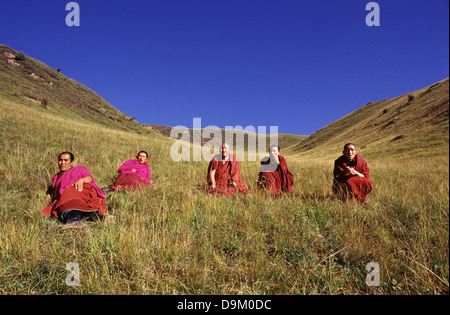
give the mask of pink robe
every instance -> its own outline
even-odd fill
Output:
[[[104,191],[98,186],[96,184],[93,177],[86,167],[82,166],[77,166],[72,168],[60,175],[60,173],[56,174],[53,178],[52,184],[53,192],[52,205],[43,209],[41,212],[42,215],[50,217],[50,216],[61,217],[64,211],[61,211],[61,207],[63,203],[58,201],[62,200],[66,203],[76,198],[81,200],[82,205],[79,210],[88,211],[98,211],[99,214],[102,214],[107,210],[104,202],[106,196]],[[86,176],[89,176],[93,179],[91,183],[85,183],[84,185],[90,186],[91,189],[86,190],[83,195],[76,196],[70,189],[70,198],[62,198],[65,191],[69,188],[73,186],[76,181]],[[87,194],[88,190],[90,194]]]
[[[118,170],[119,175],[113,184],[109,185],[111,189],[120,191],[123,190],[139,190],[148,186],[151,185],[151,171],[149,165],[146,163],[142,164],[141,165],[137,159],[130,159],[121,165]],[[136,172],[131,171],[135,168]]]
[[[151,177],[151,173],[149,165],[146,163],[142,164],[141,165],[137,159],[130,159],[124,163],[119,167],[118,172],[123,175],[128,174],[136,175],[137,176],[141,179],[146,181],[149,182]],[[134,168],[137,172],[137,173],[130,171]]]

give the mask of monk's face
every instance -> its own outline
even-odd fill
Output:
[[[271,157],[276,158],[274,159],[278,158],[279,152],[279,151],[277,146],[273,146],[271,147],[269,152]]]
[[[61,154],[58,160],[58,166],[61,172],[65,172],[72,168],[74,163],[71,159],[70,155],[68,154]]]
[[[143,164],[147,162],[148,160],[148,158],[146,154],[142,152],[137,156],[137,160],[138,160],[140,164]]]
[[[348,161],[352,161],[355,157],[357,153],[356,149],[354,145],[350,145],[346,146],[343,152],[344,155]]]
[[[222,159],[224,159],[228,158],[229,154],[230,154],[229,150],[229,146],[227,144],[223,144],[221,148]]]

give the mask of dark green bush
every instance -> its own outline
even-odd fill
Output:
[[[26,56],[23,52],[20,52],[16,53],[14,60],[15,59],[17,61],[24,61],[26,60]]]

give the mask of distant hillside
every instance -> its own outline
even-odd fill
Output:
[[[89,121],[98,123],[116,129],[141,133],[149,133],[148,129],[116,109],[90,89],[62,74],[60,69],[54,69],[26,55],[6,46],[0,45],[0,97],[32,106],[40,106],[44,110],[60,115],[76,116]]]
[[[411,155],[426,156],[431,154],[448,155],[449,127],[449,79],[447,78],[428,87],[390,99],[369,103],[355,111],[319,130],[290,148],[288,153],[295,154],[307,154],[315,156],[322,155],[336,155],[336,152],[341,152],[344,144],[348,142],[353,142],[361,152],[370,155],[382,155],[386,153],[386,157],[394,155]]]

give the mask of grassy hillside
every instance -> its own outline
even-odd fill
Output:
[[[370,103],[332,123],[290,148],[289,152],[293,154],[307,155],[316,157],[323,156],[329,157],[342,151],[342,146],[348,142],[352,142],[368,156],[373,157],[386,155],[399,157],[404,156],[407,160],[413,156],[427,157],[431,154],[435,155],[448,156],[449,128],[449,82],[448,78],[428,87],[390,99]]]
[[[83,85],[67,77],[57,70],[51,68],[46,65],[7,46],[0,45],[0,96],[4,99],[13,101],[31,107],[39,106],[45,111],[56,115],[76,117],[107,126],[111,128],[148,134],[148,129],[113,107],[102,98]],[[47,105],[42,101],[47,98]]]
[[[328,161],[311,161],[307,159],[286,157],[296,182],[291,194],[280,199],[258,193],[230,198],[216,198],[203,193],[207,162],[172,162],[168,152],[173,140],[160,136],[137,135],[71,119],[66,119],[17,103],[0,99],[0,139],[2,147],[0,163],[0,216],[3,223],[0,227],[0,291],[4,294],[448,294],[449,257],[448,230],[449,198],[448,159],[434,157],[426,163],[413,160],[386,164],[383,158],[370,160],[375,191],[364,206],[339,202],[330,194],[331,176]],[[117,167],[143,148],[150,153],[150,163],[155,184],[143,192],[109,193],[107,197],[108,213],[115,216],[115,221],[91,223],[86,230],[58,232],[59,222],[41,217],[39,212],[45,205],[44,198],[46,186],[57,169],[56,158],[59,151],[70,150],[76,154],[75,164],[87,166],[100,186],[109,184],[115,176]],[[258,170],[258,162],[241,162],[244,183],[254,189]],[[367,287],[365,266],[370,262],[378,262],[381,270],[379,287]],[[68,262],[77,262],[80,267],[80,287],[70,287],[65,284]],[[429,171],[429,162],[436,166]]]
[[[22,93],[19,82],[10,82],[12,93],[7,93],[8,86],[4,85],[0,100],[0,221],[0,293],[8,294],[449,294],[449,171],[448,150],[441,146],[437,154],[418,156],[404,152],[400,155],[393,149],[391,159],[385,159],[389,149],[366,151],[375,188],[365,205],[339,202],[331,193],[331,168],[333,160],[340,152],[344,136],[336,139],[336,150],[327,157],[311,148],[312,155],[296,152],[285,157],[296,181],[290,195],[278,199],[257,191],[247,196],[238,195],[231,198],[215,198],[204,193],[207,162],[173,162],[169,153],[174,140],[153,132],[148,134],[122,130],[121,123],[102,119],[97,124],[81,114],[61,115],[76,109],[47,109],[14,95]],[[108,214],[116,216],[113,221],[89,223],[87,229],[59,231],[57,221],[41,217],[39,211],[46,206],[44,199],[46,187],[57,169],[57,154],[70,149],[75,155],[75,165],[86,165],[102,187],[112,182],[121,163],[141,150],[148,151],[154,185],[140,192],[107,193]],[[257,162],[241,162],[243,180],[250,189],[255,189],[259,166]],[[77,262],[80,268],[80,287],[66,286],[66,264]],[[366,264],[376,262],[380,267],[380,285],[376,287],[366,285]],[[448,133],[435,133],[436,140],[448,141]],[[409,133],[396,144],[403,140],[415,141]]]

